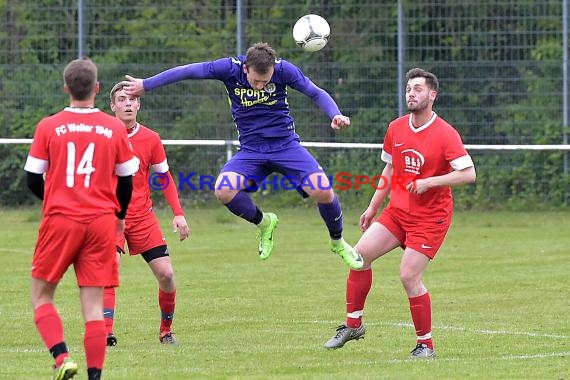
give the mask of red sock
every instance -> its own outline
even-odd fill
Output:
[[[416,297],[409,298],[410,309],[417,336],[417,343],[421,343],[426,345],[433,350],[433,342],[431,333],[432,331],[432,324],[431,301],[429,293],[424,293],[426,294]]]
[[[59,367],[65,358],[69,356],[64,340],[63,324],[61,318],[53,304],[48,303],[41,305],[34,310],[34,321],[37,329],[45,345],[50,351],[55,360],[56,367]]]
[[[84,347],[87,365],[87,368],[93,368],[102,369],[105,357],[106,349],[106,337],[107,335],[104,320],[92,320],[85,323]]]
[[[176,294],[176,290],[169,293],[163,291],[159,288],[159,305],[161,312],[161,319],[160,332],[163,333],[171,332],[171,326],[173,321],[174,315]]]
[[[115,287],[106,287],[104,290],[104,308],[103,312],[104,316],[104,320],[107,334],[113,333],[114,323],[114,315],[116,303]]]
[[[372,271],[371,268],[363,271],[350,270],[347,280],[346,293],[346,307],[347,315],[346,324],[348,327],[355,328],[360,327],[366,298],[372,286]]]

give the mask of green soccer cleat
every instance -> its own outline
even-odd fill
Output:
[[[344,325],[339,326],[336,330],[338,332],[324,344],[324,347],[328,349],[335,349],[342,348],[348,341],[352,340],[356,340],[363,339],[366,331],[366,326],[363,324],[357,328],[351,328]]]
[[[60,367],[54,368],[53,380],[65,380],[72,379],[76,375],[78,371],[78,366],[70,357],[66,357]]]
[[[277,228],[279,221],[278,217],[273,213],[264,213],[262,222],[258,226],[257,238],[259,241],[259,255],[262,260],[266,260],[271,255],[273,248],[274,243],[273,238],[273,231]]]
[[[347,243],[342,238],[339,240],[330,240],[330,246],[331,252],[335,254],[340,256],[350,268],[355,269],[359,269],[363,267],[364,261],[360,254],[351,246]]]

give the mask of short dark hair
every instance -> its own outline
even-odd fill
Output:
[[[79,58],[68,63],[64,70],[63,75],[64,83],[69,90],[70,95],[77,100],[86,100],[93,92],[97,82],[97,67],[94,62],[87,58]]]
[[[128,86],[129,82],[125,81],[121,81],[121,82],[116,83],[111,90],[109,95],[111,103],[114,103],[114,97],[115,93],[123,89]]]
[[[408,81],[411,79],[419,77],[425,78],[426,83],[429,88],[437,92],[439,89],[439,83],[438,79],[435,74],[420,68],[411,68],[406,74],[406,80]]]
[[[276,58],[276,53],[274,49],[266,43],[260,42],[255,44],[248,49],[246,53],[246,60],[245,64],[253,69],[260,74],[266,74],[271,68],[275,66]]]

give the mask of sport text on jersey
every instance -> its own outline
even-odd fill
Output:
[[[275,104],[278,100],[269,101],[271,94],[271,92],[265,90],[260,90],[244,88],[235,88],[234,93],[240,100],[241,105],[245,107],[249,107],[258,104],[262,104],[271,105]]]
[[[99,125],[94,126],[82,123],[77,124],[75,123],[68,123],[70,124],[61,125],[55,128],[56,135],[61,136],[68,133],[94,133],[99,135],[103,135],[108,138],[112,138],[113,132],[112,130],[106,127]]]

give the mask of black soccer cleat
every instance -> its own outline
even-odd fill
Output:
[[[117,338],[116,337],[113,333],[109,333],[107,336],[107,341],[106,345],[110,347],[112,346],[116,346],[118,342]]]

